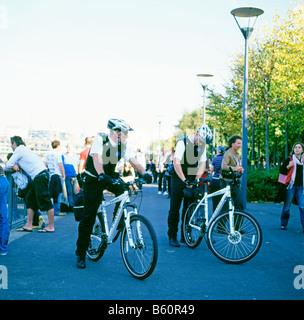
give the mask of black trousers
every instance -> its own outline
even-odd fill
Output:
[[[103,191],[106,189],[113,193],[117,196],[121,195],[124,191],[123,186],[119,185],[110,186],[106,188],[102,182],[100,182],[95,178],[87,177],[84,186],[83,190],[84,198],[84,213],[80,222],[79,221],[76,255],[84,257],[88,248],[90,240],[90,236],[94,225],[98,208],[101,203],[103,196]],[[118,208],[120,203],[117,203],[115,207],[114,214]]]
[[[235,209],[245,210],[244,209],[244,204],[243,206],[242,196],[241,185],[239,184],[237,185],[231,185],[231,196],[233,200]],[[225,180],[221,179],[220,180],[220,184],[221,188],[225,188],[227,186],[227,182]],[[226,210],[230,209],[229,208],[228,202],[226,201],[223,207],[223,211]]]
[[[182,201],[184,200],[183,204],[182,219],[182,226],[183,224],[183,219],[188,206],[188,201],[184,199],[183,195],[183,191],[185,187],[184,183],[180,178],[176,176],[172,176],[171,179],[171,187],[170,208],[168,218],[168,235],[170,239],[172,239],[170,238],[176,239],[178,230],[178,226],[180,217],[180,213],[179,213]],[[181,229],[182,231],[182,227],[181,225]]]
[[[221,179],[212,179],[211,183],[210,184],[210,193],[212,193],[217,191],[221,189],[220,180]],[[213,207],[213,211],[215,210],[217,206],[221,199],[222,195],[218,195],[220,196],[216,196],[212,197]]]
[[[164,191],[162,192],[166,191],[165,187],[162,186],[164,179],[164,177],[165,171],[161,172],[159,172],[158,177],[158,191],[161,191],[159,192]]]

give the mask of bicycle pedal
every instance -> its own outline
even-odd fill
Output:
[[[90,255],[94,255],[98,254],[98,251],[95,249],[89,249],[88,251]]]

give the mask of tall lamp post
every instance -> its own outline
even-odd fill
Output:
[[[203,116],[202,123],[205,124],[205,118],[206,100],[206,90],[208,86],[208,83],[211,77],[213,77],[213,75],[211,74],[197,74],[197,76],[202,87],[204,92],[203,101]]]
[[[242,176],[242,197],[244,208],[246,208],[247,198],[247,168],[248,138],[248,56],[248,40],[252,33],[254,29],[253,28],[256,22],[258,16],[262,15],[264,12],[262,9],[253,7],[242,7],[232,10],[231,12],[239,28],[245,39],[245,50],[244,73],[244,82],[243,101],[243,105],[242,136],[242,166],[244,169],[244,173]],[[248,23],[247,27],[241,27],[236,17],[248,19]],[[255,18],[251,27],[250,25],[250,18]]]

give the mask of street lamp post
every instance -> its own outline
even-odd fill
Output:
[[[206,100],[206,90],[208,86],[209,79],[214,76],[211,74],[197,74],[197,76],[199,80],[204,92],[203,101],[203,116],[202,123],[205,124],[205,118]]]
[[[244,208],[246,208],[247,196],[247,168],[248,138],[248,56],[248,40],[254,30],[253,27],[256,22],[258,16],[263,14],[264,12],[263,10],[258,8],[252,7],[242,7],[232,10],[231,12],[239,28],[245,39],[245,50],[244,73],[244,80],[243,103],[243,109],[242,132],[242,166],[244,169],[244,173],[242,176],[242,197]],[[241,27],[236,17],[248,19],[248,27]],[[254,23],[250,27],[250,18],[255,17]]]

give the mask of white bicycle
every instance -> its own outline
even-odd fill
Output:
[[[120,179],[115,182],[124,186],[125,190],[123,194],[109,201],[103,200],[99,207],[91,235],[90,243],[87,252],[87,256],[94,261],[98,261],[103,255],[108,245],[115,242],[121,233],[121,239],[120,244],[123,261],[127,269],[133,277],[141,280],[150,276],[156,267],[158,256],[158,247],[157,238],[153,227],[147,218],[142,215],[138,214],[137,208],[136,204],[130,203],[130,187],[136,185],[140,191],[143,181],[142,179],[126,183]],[[110,228],[109,228],[106,208],[111,205],[121,202],[114,219]]]
[[[246,212],[239,210],[235,210],[231,194],[231,186],[229,185],[222,189],[211,194],[207,194],[207,187],[205,182],[210,181],[209,179],[200,179],[204,184],[204,192],[198,192],[195,201],[189,205],[183,220],[183,233],[186,244],[191,248],[195,248],[201,243],[203,236],[209,248],[215,256],[226,263],[235,264],[239,264],[247,261],[253,258],[258,252],[262,243],[262,231],[256,219]],[[209,220],[208,211],[208,199],[218,195],[223,195],[212,215]],[[229,211],[221,212],[226,201],[228,201],[229,207]],[[233,181],[230,183],[239,183],[239,177],[233,173]]]

